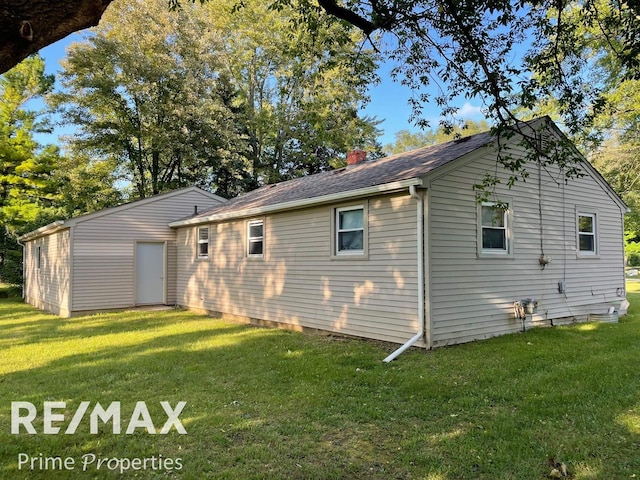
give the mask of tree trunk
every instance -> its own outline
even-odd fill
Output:
[[[152,188],[152,194],[155,195],[160,193],[160,186],[159,182],[160,172],[160,153],[154,148],[152,152],[151,176]]]
[[[31,54],[50,44],[59,40],[76,31],[97,25],[103,13],[112,0],[0,0],[0,73],[4,73]]]

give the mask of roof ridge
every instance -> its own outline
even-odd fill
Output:
[[[248,212],[269,205],[284,204],[354,190],[385,184],[390,184],[424,176],[432,170],[469,153],[492,141],[491,130],[412,150],[335,169],[263,186],[235,197],[224,204],[216,206],[191,217],[203,219],[221,212]]]

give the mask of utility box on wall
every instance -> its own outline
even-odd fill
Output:
[[[524,309],[526,314],[531,314],[529,315],[535,314],[537,310],[538,304],[537,300],[532,298],[527,298],[529,299],[522,299],[521,302],[522,306]]]

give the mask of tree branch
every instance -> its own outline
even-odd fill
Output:
[[[327,13],[345,21],[355,26],[364,32],[368,36],[380,27],[380,26],[362,17],[356,13],[348,9],[337,4],[335,0],[318,0],[318,3]]]
[[[112,0],[0,0],[0,73],[4,73],[28,56],[36,52],[40,49],[65,37],[73,32],[97,25],[103,13]]]

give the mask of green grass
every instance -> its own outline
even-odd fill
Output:
[[[102,470],[81,471],[80,458],[88,452],[104,458],[181,458],[182,470],[130,470],[123,478],[324,479],[545,479],[555,463],[566,463],[571,479],[613,479],[640,478],[640,308],[640,283],[629,283],[631,311],[619,324],[592,324],[544,329],[428,352],[412,349],[390,365],[380,362],[395,346],[371,342],[301,334],[282,330],[254,328],[177,311],[102,314],[65,320],[33,310],[13,299],[0,299],[0,477],[39,479],[72,478],[119,478],[118,474]],[[189,434],[150,435],[141,430],[131,435],[112,435],[111,425],[101,426],[101,433],[92,435],[85,420],[74,435],[10,434],[10,401],[30,401],[41,411],[43,401],[66,401],[68,411],[63,429],[82,400],[104,405],[120,400],[125,428],[136,401],[146,401],[158,429],[166,418],[157,402],[188,402],[180,418]],[[17,471],[18,454],[72,457],[78,462],[75,471]],[[33,424],[41,432],[42,419]]]

